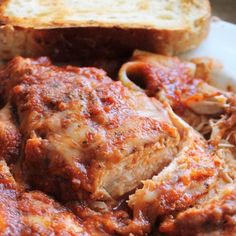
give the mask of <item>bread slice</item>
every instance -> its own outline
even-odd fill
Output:
[[[60,60],[70,59],[109,58],[120,58],[129,56],[135,48],[166,54],[174,54],[188,50],[197,47],[206,36],[208,31],[210,19],[210,5],[208,0],[137,0],[112,0],[114,1],[102,0],[98,1],[94,0],[90,1],[82,0],[77,1],[71,0],[64,1],[60,0],[51,1],[47,0],[42,1],[38,0],[21,1],[15,0],[4,0],[0,7],[0,21],[2,25],[0,29],[0,58],[5,59],[9,59],[16,55],[31,56],[47,55]]]

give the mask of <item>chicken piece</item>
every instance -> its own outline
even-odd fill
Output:
[[[171,220],[167,221],[161,225],[160,230],[162,235],[181,236],[181,235],[188,236],[198,235],[217,236],[225,235],[229,236],[231,235],[235,235],[236,231],[236,185],[234,188],[224,192],[222,196],[212,200],[199,207],[190,208],[185,211],[178,214],[175,220]]]
[[[222,163],[219,157],[212,152],[210,147],[206,143],[199,134],[186,124],[185,125],[187,132],[186,132],[182,142],[182,148],[176,157],[168,167],[167,167],[158,175],[149,180],[143,181],[143,187],[137,190],[134,194],[129,197],[129,205],[133,210],[135,219],[145,218],[153,222],[158,218],[167,215],[173,214],[177,212],[182,211],[192,206],[201,198],[209,192],[209,189],[213,188],[218,176]]]
[[[72,209],[73,213],[80,218],[89,233],[90,233],[94,236],[122,235],[125,236],[130,235],[141,236],[146,235],[145,232],[150,231],[151,225],[146,221],[142,223],[133,221],[131,214],[129,214],[129,210],[126,205],[126,207],[122,207],[122,209],[115,209],[108,205],[103,202],[97,201],[88,202],[84,201],[83,203],[73,202],[68,204],[69,208]]]
[[[159,100],[168,102],[176,113],[192,126],[203,134],[205,135],[211,133],[211,128],[209,124],[209,119],[217,117],[224,112],[228,106],[229,100],[232,94],[217,89],[207,83],[207,80],[211,62],[200,61],[190,62],[180,61],[178,58],[162,56],[144,52],[136,51],[131,61],[123,65],[119,73],[119,77],[123,84],[135,90],[140,90],[146,93],[150,96],[156,96]]]
[[[142,217],[147,217],[153,221],[159,216],[159,220],[164,216],[165,220],[161,224],[156,235],[182,235],[186,236],[191,235],[232,235],[236,229],[235,219],[236,209],[234,206],[236,200],[235,196],[236,165],[236,161],[230,150],[224,150],[220,149],[217,154],[221,161],[220,168],[216,166],[218,174],[210,184],[205,182],[203,184],[198,178],[199,186],[194,186],[194,182],[190,184],[193,185],[188,189],[184,189],[182,185],[187,183],[181,179],[188,177],[186,175],[180,179],[179,174],[175,174],[176,180],[177,182],[175,186],[168,186],[168,180],[162,179],[162,183],[158,185],[155,182],[155,189],[152,189],[154,185],[146,182],[144,182],[144,189],[137,191],[136,196],[131,196],[131,200],[137,200],[138,195],[139,207],[140,207],[138,212],[135,208],[134,214],[137,218]],[[205,184],[206,190],[202,192],[201,188]],[[173,180],[174,173],[168,173]],[[152,202],[154,197],[156,202]],[[147,204],[151,205],[147,209]],[[142,202],[141,198],[146,199]],[[140,193],[145,194],[142,197]],[[182,194],[180,191],[182,186]],[[200,167],[195,166],[196,169]],[[199,172],[200,175],[201,166]],[[190,181],[194,181],[192,178]],[[160,193],[158,198],[159,191]]]
[[[94,234],[89,234],[85,228],[71,212],[67,209],[63,207],[58,203],[44,194],[36,191],[36,192],[23,193],[20,198],[18,202],[19,210],[21,212],[22,218],[23,228],[20,235],[28,236],[33,235],[38,235],[42,236],[51,235],[57,235],[80,236],[88,236]]]
[[[21,135],[18,128],[15,123],[11,110],[11,108],[9,104],[8,103],[5,107],[0,110],[0,143],[1,147],[0,152],[0,157],[4,159],[5,159],[8,164],[15,163],[19,157],[21,140]]]
[[[160,171],[168,164],[176,154],[179,141],[179,133],[177,129],[172,123],[168,113],[158,101],[149,98],[142,93],[128,90],[119,82],[115,82],[106,76],[104,71],[92,68],[60,67],[53,66],[44,58],[34,60],[17,57],[4,69],[6,76],[4,84],[6,89],[10,91],[10,102],[17,111],[20,129],[25,141],[24,154],[22,161],[24,168],[24,172],[32,186],[55,195],[59,198],[66,200],[89,198],[94,199],[115,199],[138,186],[141,180],[149,178]]]
[[[44,194],[39,192],[31,192],[22,194],[21,189],[15,181],[11,174],[5,161],[1,159],[0,164],[0,235],[5,236],[12,235],[17,236],[38,235],[42,236],[51,235],[57,235],[80,236],[93,235],[88,233],[85,228],[71,212]]]
[[[222,148],[216,151],[216,153],[221,160],[222,164],[215,182],[209,189],[208,193],[197,200],[194,207],[188,209],[175,215],[168,216],[161,224],[158,231],[165,235],[232,235],[231,233],[236,231],[236,223],[235,219],[236,215],[236,184],[235,186],[236,178],[236,160],[234,154],[236,152],[228,148]]]
[[[0,235],[4,236],[11,235],[20,235],[21,228],[22,228],[21,216],[18,210],[17,197],[18,193],[17,192],[17,185],[10,172],[9,169],[4,160],[0,160]]]

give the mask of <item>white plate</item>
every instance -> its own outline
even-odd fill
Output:
[[[224,21],[218,20],[212,20],[210,32],[208,37],[201,45],[198,49],[189,52],[180,56],[186,59],[190,59],[198,57],[210,57],[215,59],[219,61],[223,64],[223,69],[214,72],[212,78],[214,85],[220,88],[225,89],[229,86],[234,88],[236,92],[236,25]]]

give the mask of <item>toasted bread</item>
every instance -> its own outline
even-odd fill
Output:
[[[77,1],[69,0],[66,1],[58,0],[51,1],[47,0],[42,1],[36,0],[25,1],[11,0],[3,0],[0,9],[0,22],[2,25],[0,28],[0,59],[9,59],[16,55],[29,56],[31,57],[45,55],[61,60],[73,59],[108,58],[123,58],[130,55],[135,48],[166,54],[176,54],[197,47],[206,36],[208,31],[210,19],[210,5],[208,0],[164,0],[160,1],[154,0],[115,0],[111,1],[103,0],[98,1],[94,0],[90,1],[81,0]]]

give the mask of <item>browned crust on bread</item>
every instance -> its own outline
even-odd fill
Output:
[[[96,27],[74,28],[68,28],[46,29],[39,30],[35,29],[24,29],[20,27],[13,27],[8,25],[0,27],[0,41],[1,45],[9,45],[9,39],[13,42],[7,47],[3,46],[0,50],[0,58],[8,60],[17,55],[20,55],[30,57],[36,57],[44,55],[49,56],[60,61],[71,60],[83,60],[91,58],[118,58],[129,57],[135,49],[139,49],[167,55],[172,55],[180,53],[184,51],[196,48],[207,35],[210,21],[210,16],[197,23],[202,25],[197,32],[182,30],[171,30],[137,29],[107,28]]]
[[[36,19],[14,18],[14,16],[9,17],[4,15],[4,10],[9,0],[2,0],[0,8],[0,23],[5,24],[0,27],[0,59],[7,60],[17,55],[32,57],[36,57],[44,55],[60,61],[75,60],[88,60],[91,58],[125,58],[131,56],[134,49],[139,49],[167,55],[174,55],[197,47],[207,35],[209,28],[211,14],[210,5],[208,0],[204,0],[203,6],[206,8],[206,14],[194,22],[194,27],[175,29],[161,29],[150,27],[146,25],[135,25],[131,23],[121,24],[116,24],[100,23],[95,21],[75,22],[62,22],[58,21],[45,24],[40,24],[40,19]]]
[[[82,28],[90,27],[111,28],[116,27],[114,28],[133,29],[151,29],[158,30],[160,29],[158,25],[154,26],[153,24],[149,23],[145,24],[141,22],[140,23],[124,22],[107,22],[109,21],[104,22],[96,20],[91,19],[81,20],[78,19],[74,20],[65,20],[64,18],[67,13],[66,9],[63,9],[63,13],[59,7],[56,18],[48,21],[43,20],[39,17],[28,17],[30,18],[23,17],[21,18],[13,16],[9,16],[4,13],[7,8],[10,0],[2,0],[0,7],[0,24],[5,24],[3,25],[9,24],[13,26],[16,26],[24,28],[41,29],[46,29],[67,28],[71,28],[84,27]],[[200,18],[208,18],[210,15],[211,9],[210,5],[209,0],[201,0],[201,8],[204,9],[205,15]],[[186,2],[193,5],[199,0],[192,0],[190,1],[182,0],[182,2]],[[183,26],[175,29],[181,31]],[[186,8],[185,11],[187,11],[190,9]]]

